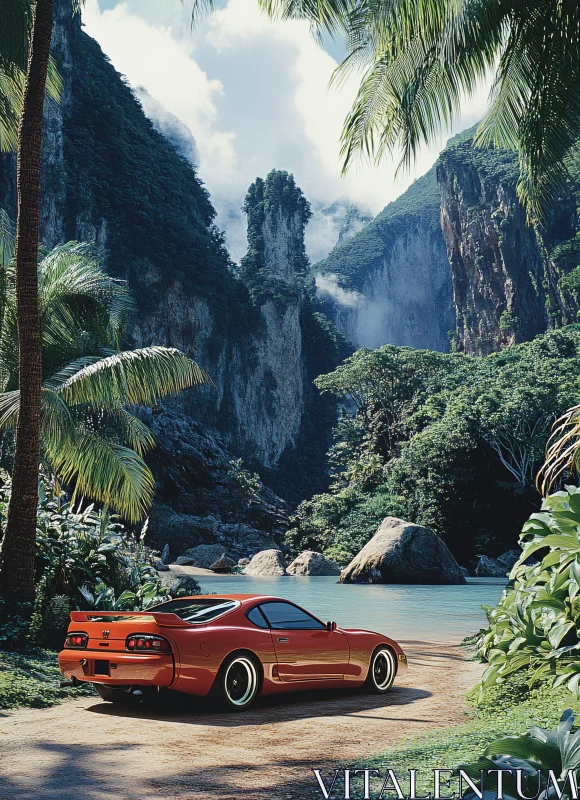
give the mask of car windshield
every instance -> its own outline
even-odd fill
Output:
[[[172,600],[149,609],[150,611],[158,613],[171,613],[175,614],[183,620],[192,623],[205,623],[238,606],[238,601],[216,597],[216,598],[199,599],[189,598],[181,600]]]

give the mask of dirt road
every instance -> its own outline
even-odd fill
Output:
[[[339,763],[387,749],[395,743],[429,730],[465,720],[464,693],[479,679],[480,665],[465,660],[459,646],[406,642],[410,668],[387,696],[379,697],[358,692],[305,693],[262,700],[246,714],[216,714],[194,702],[166,712],[141,707],[119,707],[92,697],[68,702],[50,709],[17,711],[0,718],[0,800],[148,800],[193,799],[250,800],[300,798],[315,791],[312,767],[331,768]]]

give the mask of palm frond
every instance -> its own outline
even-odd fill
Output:
[[[154,485],[153,475],[141,457],[132,450],[104,438],[92,431],[77,431],[75,436],[55,442],[45,439],[44,444],[51,464],[63,482],[75,485],[72,503],[80,496],[86,495],[113,508],[131,523],[136,523],[145,517],[152,500]]]
[[[20,404],[20,390],[1,393],[0,396],[0,431],[11,427],[15,427],[18,415]]]
[[[53,249],[39,264],[39,297],[41,314],[48,316],[60,309],[60,313],[64,313],[63,308],[77,314],[80,306],[81,313],[93,301],[96,307],[105,310],[115,335],[121,330],[125,323],[129,314],[133,312],[135,307],[125,282],[113,278],[105,272],[102,266],[103,256],[97,247],[90,243],[69,242]]]
[[[198,24],[205,14],[209,12],[213,12],[215,9],[215,5],[214,0],[193,0],[191,15],[191,23],[192,27]]]
[[[204,369],[176,349],[155,346],[131,351],[121,352],[99,360],[80,369],[63,382],[58,390],[65,401],[70,405],[86,405],[99,409],[117,409],[124,405],[155,405],[162,397],[180,392],[187,388],[211,383],[211,379]]]
[[[113,412],[113,421],[119,431],[122,438],[138,455],[143,456],[155,447],[156,442],[152,432],[144,423],[125,409],[121,409]]]
[[[554,484],[566,470],[574,471],[580,469],[580,405],[571,408],[554,423],[552,434],[548,442],[545,461],[537,476],[536,484],[544,497],[549,494]]]
[[[15,250],[15,227],[13,221],[4,209],[0,208],[0,269],[7,270],[14,256]]]

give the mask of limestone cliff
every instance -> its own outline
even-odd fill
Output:
[[[242,456],[253,468],[261,470],[291,500],[323,488],[325,479],[324,460],[334,416],[312,387],[313,377],[336,366],[337,348],[330,331],[317,315],[299,277],[306,271],[303,238],[308,206],[302,197],[303,216],[294,214],[271,198],[262,231],[264,270],[271,284],[258,302],[242,278],[237,275],[223,243],[223,235],[214,225],[215,213],[208,194],[190,162],[148,121],[138,100],[95,43],[82,31],[79,16],[72,17],[70,0],[57,0],[53,48],[64,82],[61,104],[45,103],[41,239],[47,248],[66,240],[95,240],[102,248],[104,263],[113,274],[127,280],[139,306],[127,345],[140,346],[155,343],[177,347],[206,367],[216,386],[186,393],[165,406],[186,424],[201,425],[207,436],[213,431],[231,458]],[[0,155],[0,204],[15,215],[15,158]]]
[[[414,184],[399,198],[384,209],[374,220],[348,241],[337,246],[325,260],[316,265],[318,291],[341,333],[354,345],[374,348],[386,343],[449,351],[449,331],[455,328],[451,277],[445,244],[439,221],[439,195],[434,168]]]
[[[570,292],[566,294],[560,282],[566,271],[556,265],[557,247],[574,235],[577,225],[575,204],[565,197],[558,202],[548,224],[540,229],[527,225],[524,211],[517,197],[518,162],[515,154],[505,151],[474,148],[472,139],[444,149],[439,159],[437,175],[441,191],[441,225],[449,254],[456,314],[456,333],[455,346],[458,351],[484,355],[509,344],[529,340],[553,325],[576,321],[577,303]]]

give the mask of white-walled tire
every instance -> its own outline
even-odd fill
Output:
[[[388,692],[391,688],[394,682],[397,671],[397,662],[396,657],[392,649],[385,645],[377,648],[373,654],[369,668],[369,671],[365,685],[370,692],[381,694]]]
[[[227,709],[235,711],[243,711],[251,706],[259,692],[261,673],[259,662],[253,655],[245,652],[231,655],[223,664],[217,679],[216,689],[220,701]]]

